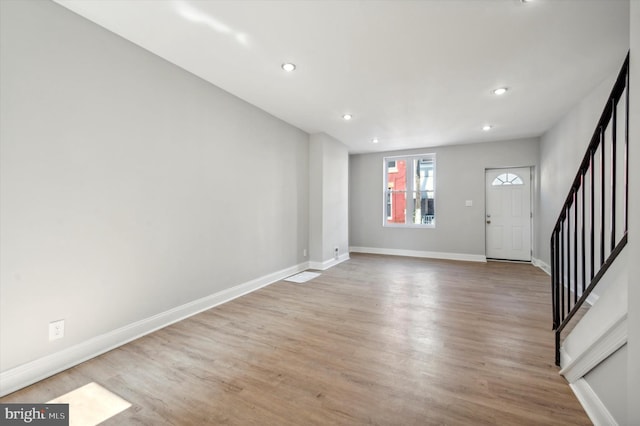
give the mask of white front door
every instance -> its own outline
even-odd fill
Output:
[[[527,167],[523,168],[499,169],[492,169],[486,170],[486,215],[485,219],[486,233],[486,257],[496,259],[531,261],[531,170]]]

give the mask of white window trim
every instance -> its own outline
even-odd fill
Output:
[[[523,179],[518,174],[506,172],[499,175],[494,179],[491,185],[494,186],[513,186],[524,185]],[[501,179],[504,175],[508,179],[509,175],[513,175],[514,177],[512,180],[503,180]]]
[[[393,156],[384,157],[382,170],[383,174],[383,195],[382,199],[383,211],[383,227],[392,228],[414,228],[431,229],[436,228],[436,223],[426,224],[419,224],[411,223],[409,219],[413,216],[413,204],[407,201],[405,206],[411,208],[405,208],[405,223],[388,223],[388,218],[386,213],[388,184],[387,162],[390,160],[395,160],[397,165],[398,160],[404,160],[407,165],[406,176],[414,173],[413,159],[430,158],[433,160],[433,181],[434,203],[434,222],[437,222],[437,217],[436,208],[437,186],[436,182],[437,178],[437,162],[435,153],[425,153],[423,154],[417,154]],[[413,179],[407,179],[407,188],[403,191],[407,194],[415,193],[414,183]],[[388,170],[397,172],[397,166],[393,170]]]

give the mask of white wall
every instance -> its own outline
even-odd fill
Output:
[[[628,403],[626,382],[628,374],[627,330],[629,326],[627,307],[628,281],[628,267],[632,262],[628,261],[628,250],[624,249],[597,286],[606,285],[606,291],[602,292],[598,300],[586,313],[563,340],[561,354],[562,369],[560,373],[564,375],[594,423],[606,425],[615,424],[626,425]]]
[[[350,156],[350,242],[353,247],[421,251],[453,254],[485,256],[485,168],[537,166],[538,154],[538,139],[533,139],[428,148],[416,150],[354,155]],[[390,155],[436,153],[436,229],[422,228],[399,228],[383,227],[383,158]],[[465,207],[465,200],[472,200],[473,207]]]
[[[311,268],[322,269],[336,263],[334,250],[337,246],[340,260],[348,258],[349,237],[348,228],[349,206],[348,201],[349,195],[348,170],[349,164],[347,148],[339,141],[323,133],[310,135],[310,254]]]
[[[621,383],[625,383],[628,377],[627,365],[628,361],[627,346],[624,345],[584,377],[586,381],[608,410],[611,415],[619,425],[626,425],[630,424],[627,420],[627,390],[626,386],[620,386]]]
[[[636,260],[629,263],[628,302],[628,372],[627,387],[628,409],[627,421],[629,425],[640,425],[640,405],[638,401],[640,394],[640,343],[640,262],[636,261],[640,258],[640,111],[640,3],[632,0],[630,8],[630,98],[630,123],[629,176],[630,180],[629,203],[629,242],[626,248],[629,258]]]
[[[0,280],[0,369],[4,371],[188,302],[305,261],[302,250],[308,247],[309,227],[308,135],[61,7],[49,1],[2,1],[1,5],[0,110],[1,121]],[[49,343],[48,322],[65,318],[66,337]]]

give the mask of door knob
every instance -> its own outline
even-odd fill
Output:
[[[489,224],[492,222],[489,220],[487,220],[486,223]]]

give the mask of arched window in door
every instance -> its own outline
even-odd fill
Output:
[[[521,177],[515,174],[511,173],[503,173],[496,177],[492,182],[492,186],[513,185],[523,185],[524,183]]]

